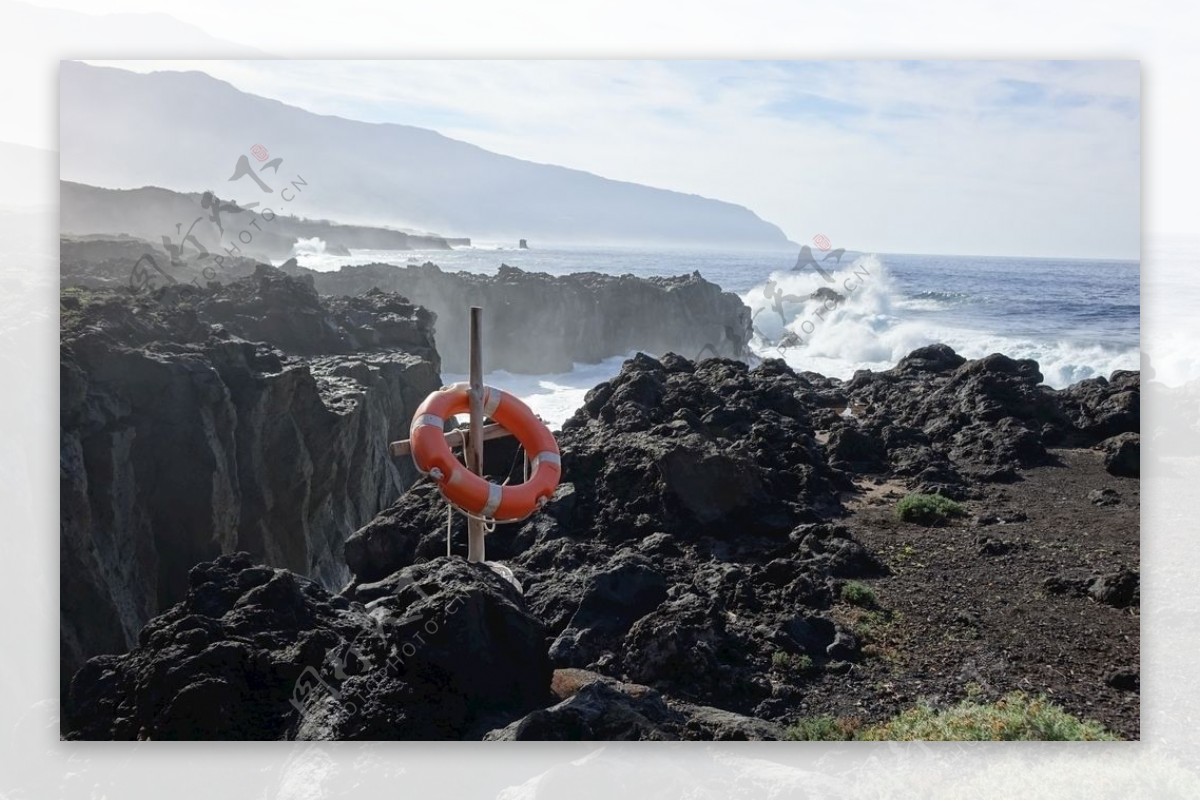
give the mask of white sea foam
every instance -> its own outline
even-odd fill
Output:
[[[947,292],[907,299],[898,292],[885,264],[876,256],[864,256],[834,273],[837,283],[829,283],[813,271],[773,273],[767,282],[740,296],[752,312],[755,335],[750,347],[761,357],[783,358],[791,367],[847,380],[857,369],[887,370],[918,347],[941,342],[949,345],[966,358],[979,358],[995,352],[1038,361],[1046,383],[1061,388],[1089,377],[1106,376],[1116,369],[1139,369],[1139,354],[1135,348],[1117,349],[1097,344],[1079,344],[1056,339],[1041,341],[1031,338],[939,324],[927,314],[916,317],[909,313],[963,304],[968,298]],[[498,371],[487,375],[487,383],[502,387],[522,398],[553,427],[560,426],[581,404],[589,388],[616,375],[627,356],[618,356],[593,364],[579,364],[569,373],[529,376]],[[822,287],[837,289],[845,301],[835,304],[811,296]],[[446,382],[465,380],[465,375],[445,375]],[[1191,354],[1181,342],[1175,354]]]
[[[572,372],[542,375],[527,375],[498,371],[488,373],[485,377],[485,383],[505,390],[519,397],[552,428],[558,428],[582,405],[586,393],[596,385],[616,375],[622,363],[634,354],[612,357],[595,364],[576,364]],[[467,375],[443,373],[443,381],[448,384],[467,380]]]
[[[490,242],[474,242],[469,245],[455,245],[451,246],[451,250],[456,251],[495,251],[520,250],[518,246],[506,243]]]
[[[433,261],[448,270],[475,272],[492,272],[498,267],[502,259],[496,258],[493,265],[481,259],[471,259],[475,251],[480,251],[484,254],[504,249],[486,247],[476,248],[472,246],[458,247],[450,249],[401,251],[389,250],[359,249],[350,250],[348,255],[326,252],[324,243],[314,237],[314,240],[300,239],[293,247],[292,257],[296,258],[298,265],[319,272],[336,271],[342,267],[378,263],[383,263],[401,266]],[[284,261],[277,260],[276,267]]]
[[[297,258],[298,262],[302,259],[306,260],[311,258],[325,255],[326,251],[326,243],[318,237],[310,238],[298,238],[292,248],[292,257]]]
[[[751,346],[760,356],[782,358],[795,369],[812,371],[833,377],[848,378],[858,369],[885,370],[914,349],[941,341],[969,359],[999,352],[1015,358],[1037,359],[1047,384],[1060,388],[1086,378],[1109,374],[1116,369],[1139,369],[1137,349],[1119,349],[1054,340],[1045,341],[938,324],[926,318],[908,319],[905,312],[938,309],[963,301],[952,293],[906,300],[898,295],[884,263],[875,256],[865,256],[835,273],[836,283],[828,283],[814,271],[772,273],[768,281],[741,296],[754,315],[755,338]],[[844,301],[836,303],[811,297],[821,286],[834,289],[844,296]]]
[[[1060,388],[1089,377],[1109,375],[1115,369],[1139,369],[1138,350],[1067,341],[1050,336],[1038,338],[972,327],[962,312],[981,299],[968,294],[949,290],[906,295],[900,291],[882,259],[869,254],[834,269],[835,283],[829,283],[814,271],[778,271],[740,297],[752,309],[755,335],[750,348],[760,356],[784,358],[793,368],[845,379],[860,369],[887,370],[916,348],[941,341],[969,359],[999,352],[1017,358],[1036,359],[1049,385]],[[572,372],[533,376],[496,372],[487,379],[525,399],[538,414],[557,427],[581,405],[585,393],[596,384],[616,375],[625,356],[579,366]],[[473,246],[438,252],[354,251],[350,257],[324,253],[323,242],[307,240],[295,248],[300,265],[319,270],[331,270],[347,264],[422,262],[430,258],[448,269],[490,273],[499,265],[498,251],[512,249],[496,243],[477,243]],[[1193,330],[1181,325],[1175,335],[1160,336],[1154,364],[1162,378],[1190,378],[1200,375],[1200,359]],[[845,295],[844,303],[831,305],[811,296],[823,286]],[[939,311],[953,315],[956,323],[938,322]],[[447,380],[465,380],[465,376],[447,376]],[[793,342],[780,341],[791,334]]]

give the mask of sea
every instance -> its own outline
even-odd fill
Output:
[[[837,252],[817,249],[774,252],[567,246],[523,249],[485,243],[446,251],[352,251],[349,256],[326,254],[320,241],[297,242],[295,255],[300,265],[317,270],[333,270],[345,265],[381,262],[402,265],[431,261],[448,271],[494,274],[502,264],[558,275],[584,271],[650,277],[698,273],[739,296],[753,312],[754,337],[750,347],[761,357],[783,358],[791,367],[846,379],[859,369],[886,370],[915,348],[942,341],[969,359],[997,352],[1038,361],[1046,383],[1059,389],[1083,379],[1139,367],[1140,304],[1139,261]],[[577,364],[571,372],[533,376],[491,372],[486,380],[520,396],[549,423],[557,426],[579,407],[588,389],[616,374],[628,353],[593,364]],[[839,293],[841,300],[824,292],[824,300],[812,296],[822,286]],[[447,382],[465,378],[447,374]]]

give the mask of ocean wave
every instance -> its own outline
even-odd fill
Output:
[[[454,251],[485,251],[490,252],[495,251],[516,250],[521,249],[515,246],[490,243],[474,243],[469,245],[452,245],[450,249]]]
[[[327,252],[325,242],[315,237],[311,239],[300,239],[293,245],[291,257],[296,259],[298,265],[318,272],[335,271],[344,266],[367,264],[378,262],[399,265],[424,261],[424,256],[414,256],[412,251],[375,250],[365,249],[350,250],[348,255]],[[277,260],[276,267],[284,261]]]
[[[911,295],[911,299],[919,299],[942,300],[952,302],[962,302],[970,300],[973,296],[968,293],[962,292],[936,291],[925,291]]]
[[[576,364],[573,370],[565,373],[534,375],[516,374],[505,371],[492,371],[485,376],[485,383],[505,390],[520,398],[552,428],[557,429],[581,406],[588,391],[598,384],[616,375],[624,361],[634,356],[636,351],[629,354],[607,358],[596,364]],[[445,384],[469,380],[465,374],[443,373],[442,379]],[[467,419],[464,414],[459,420]]]
[[[960,292],[926,291],[913,294],[903,298],[893,301],[894,308],[910,311],[928,311],[932,312],[943,311],[981,300],[967,293]]]
[[[918,347],[940,342],[949,345],[966,358],[978,358],[998,351],[1014,358],[1036,359],[1047,384],[1062,388],[1085,378],[1109,375],[1115,369],[1138,369],[1140,358],[1136,348],[1077,343],[1051,337],[1043,341],[999,332],[931,324],[929,320],[905,319],[904,312],[913,310],[912,301],[941,303],[965,293],[931,292],[905,298],[896,289],[884,263],[875,256],[865,256],[834,275],[835,282],[829,283],[815,273],[777,273],[741,297],[752,310],[755,334],[751,346],[760,357],[782,358],[794,368],[846,379],[859,369],[886,370]],[[815,294],[822,287],[841,291],[842,300],[834,302],[827,293]]]
[[[293,245],[291,255],[296,258],[305,257],[305,258],[324,255],[326,252],[326,243],[318,237],[310,238],[298,238]]]

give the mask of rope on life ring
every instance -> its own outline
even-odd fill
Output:
[[[515,485],[493,483],[472,472],[455,457],[444,436],[445,423],[450,417],[470,411],[470,389],[468,384],[458,383],[431,393],[416,411],[410,429],[411,453],[418,471],[437,482],[441,495],[464,514],[489,524],[519,521],[534,513],[553,495],[561,476],[561,461],[557,443],[547,427],[519,398],[495,387],[483,387],[483,413],[515,436],[527,454],[532,454],[529,477],[522,483]]]

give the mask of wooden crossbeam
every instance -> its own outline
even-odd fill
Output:
[[[487,441],[512,436],[511,432],[496,423],[491,423],[482,427],[482,440]],[[444,433],[444,437],[449,447],[453,450],[461,447],[465,438],[466,429],[454,429]],[[390,454],[394,457],[406,456],[411,454],[411,440],[406,439],[389,443]]]

